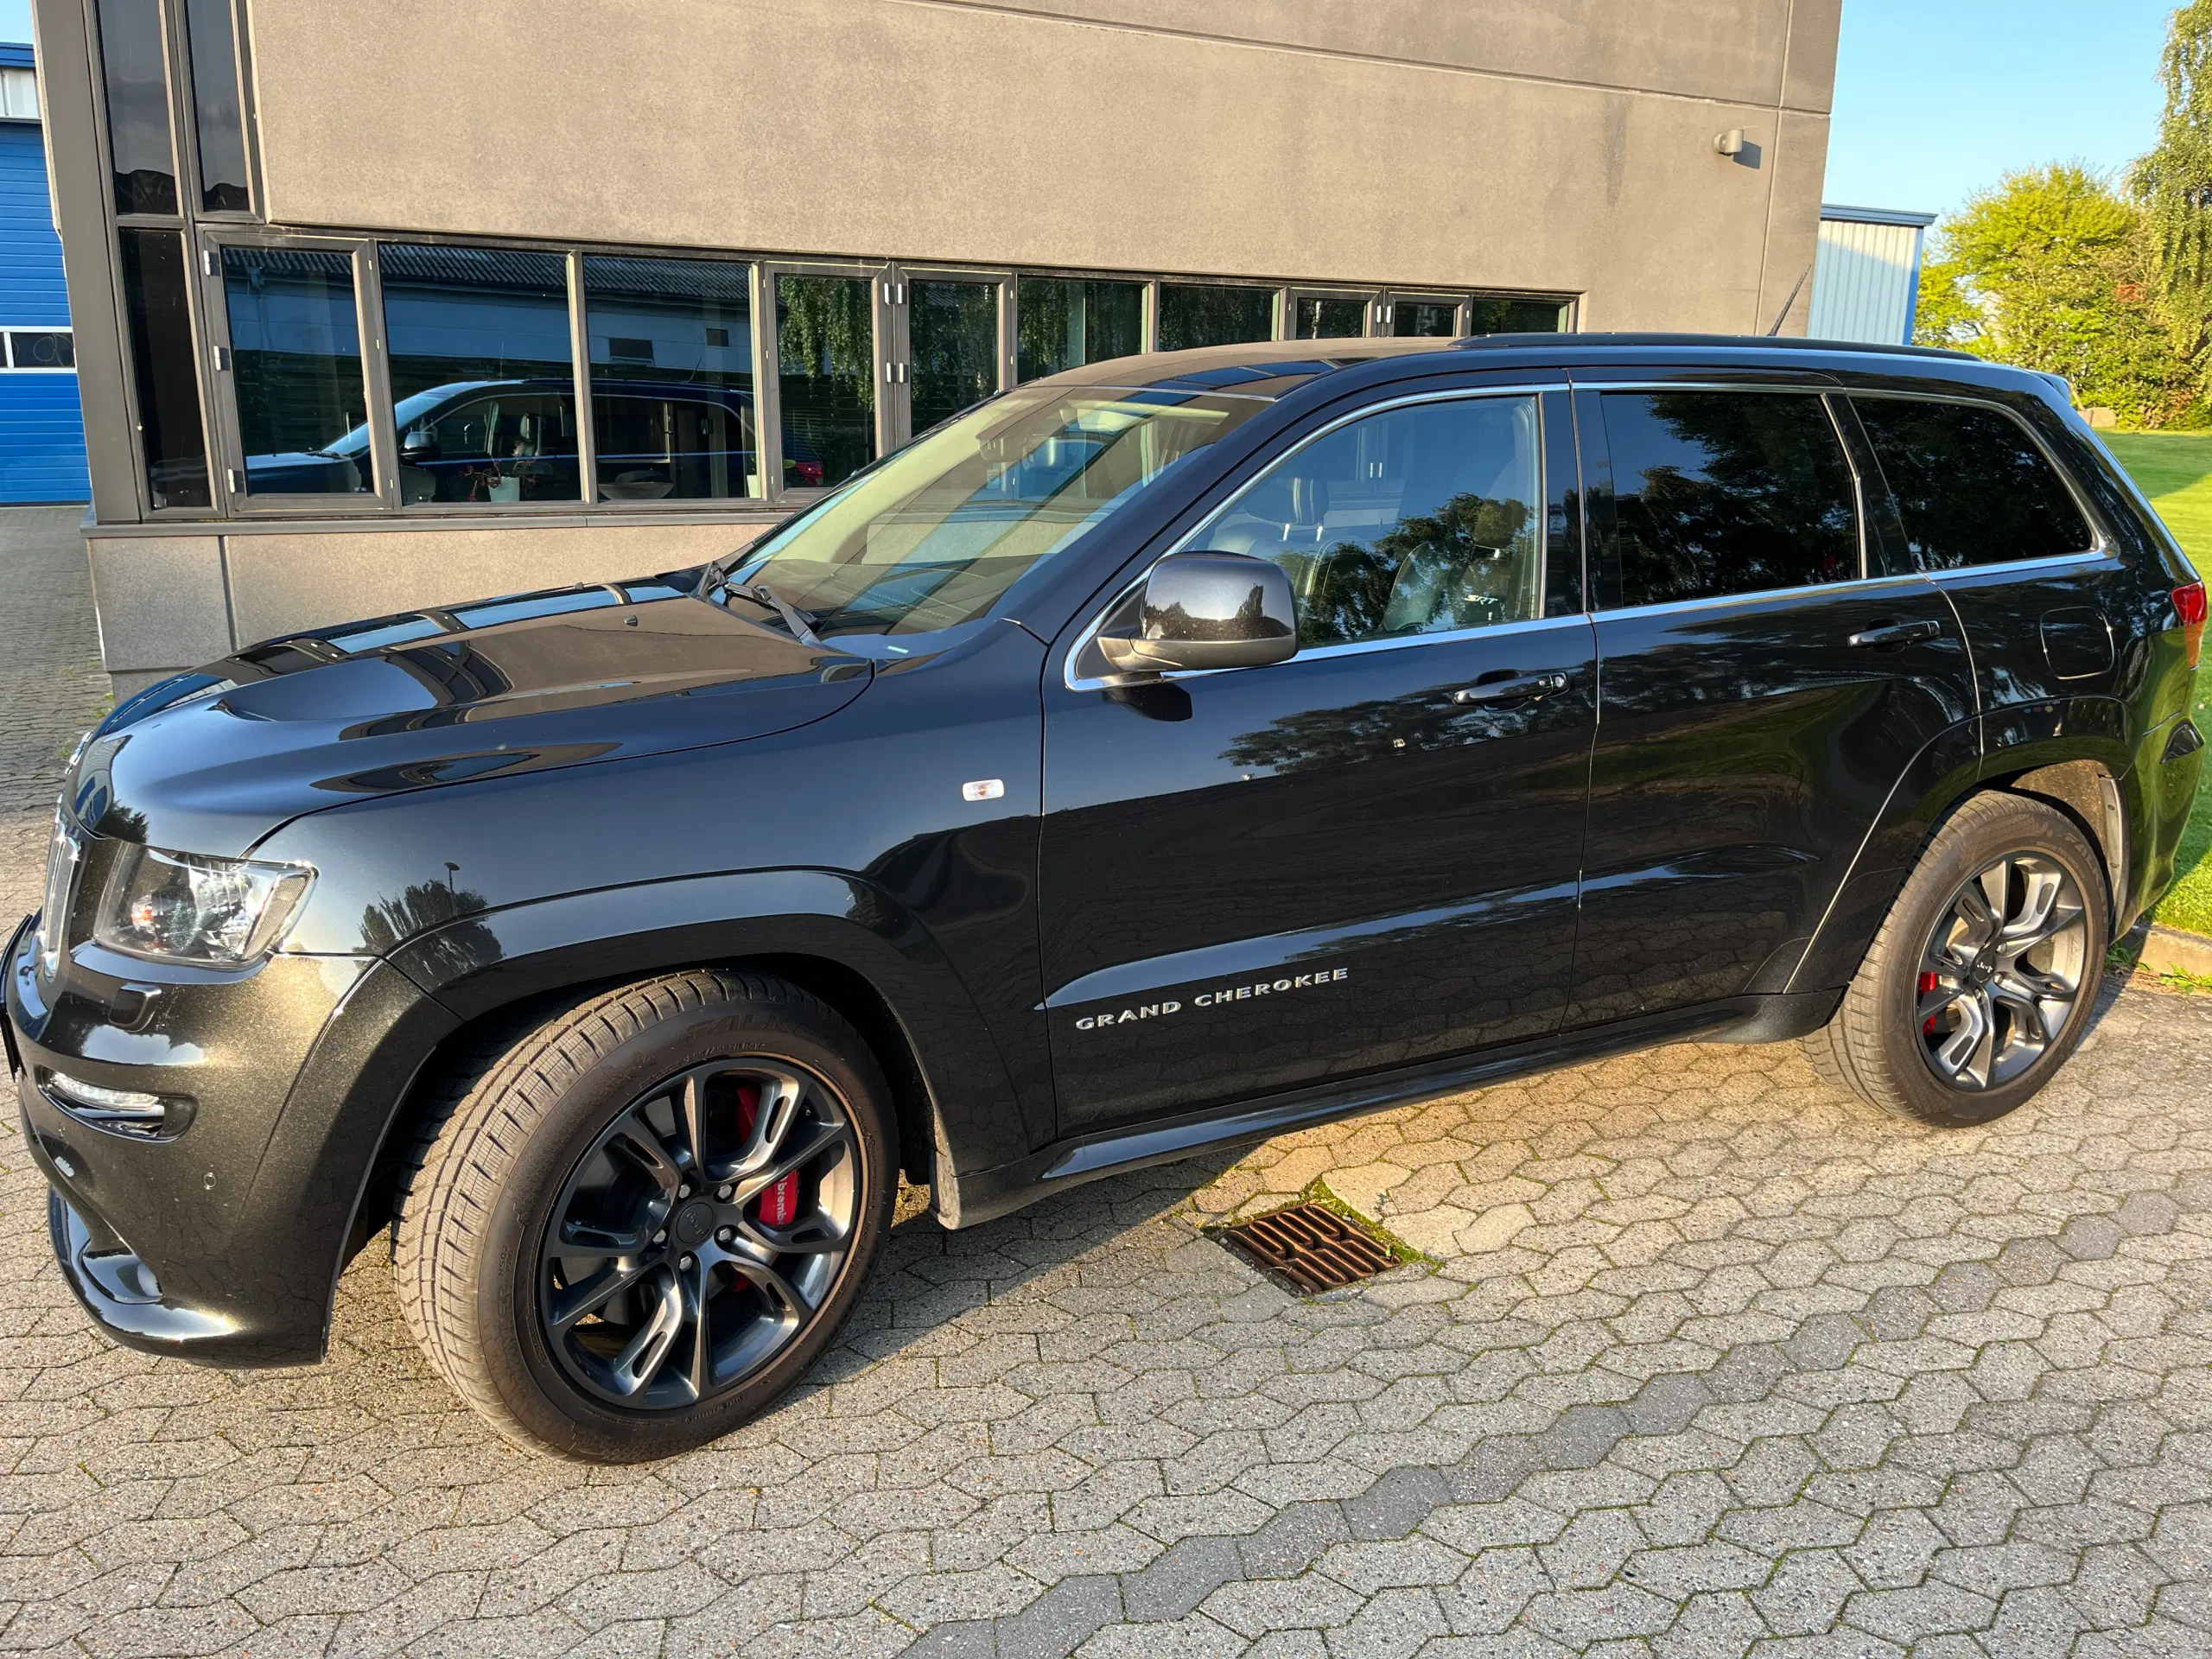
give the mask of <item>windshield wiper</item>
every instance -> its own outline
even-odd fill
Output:
[[[727,591],[775,611],[799,642],[820,649],[829,649],[812,627],[816,618],[784,600],[762,582],[756,580],[750,582],[727,584]]]

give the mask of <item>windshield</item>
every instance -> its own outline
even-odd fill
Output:
[[[766,582],[779,597],[813,615],[817,633],[905,633],[941,630],[982,617],[1022,575],[1069,547],[1183,461],[1268,406],[1264,401],[1218,395],[1090,387],[1021,390],[976,407],[893,454],[739,559],[732,580]]]

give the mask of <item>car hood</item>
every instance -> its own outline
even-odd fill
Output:
[[[761,737],[822,719],[857,697],[872,677],[867,659],[817,646],[664,585],[657,598],[636,602],[624,588],[581,588],[350,626],[260,645],[156,687],[120,706],[82,747],[65,788],[76,816],[92,832],[188,852],[237,856],[289,819],[352,799]]]

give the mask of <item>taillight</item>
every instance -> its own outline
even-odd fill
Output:
[[[2200,660],[2208,614],[2207,588],[2204,583],[2200,581],[2172,590],[2172,601],[2180,618],[2184,636],[2185,653],[2189,664],[2194,668]]]

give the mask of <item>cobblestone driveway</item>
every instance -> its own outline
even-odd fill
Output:
[[[1153,1171],[960,1236],[910,1214],[847,1338],[804,1395],[713,1449],[646,1469],[594,1471],[523,1456],[487,1438],[417,1359],[373,1252],[346,1276],[330,1363],[295,1373],[216,1373],[116,1351],[92,1333],[47,1258],[41,1189],[10,1127],[0,1158],[0,1648],[107,1655],[377,1653],[1208,1655],[2203,1655],[2212,1635],[2212,1002],[2128,989],[2042,1100],[1986,1131],[1916,1132],[1825,1094],[1789,1049],[1681,1046],[1279,1141],[1239,1164]],[[79,555],[65,514],[0,529],[9,608],[0,618],[0,897],[10,916],[31,906],[57,752],[97,703]],[[1193,1230],[1198,1219],[1274,1202],[1320,1177],[1439,1259],[1313,1302],[1285,1296]]]

